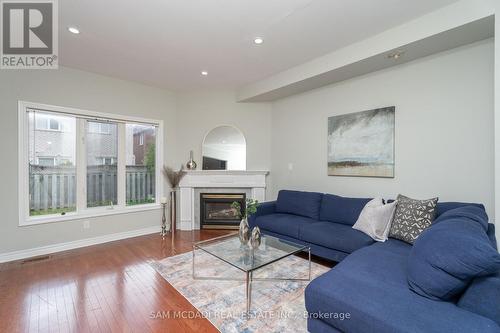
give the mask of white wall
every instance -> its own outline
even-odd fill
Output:
[[[494,158],[493,101],[494,45],[493,40],[488,40],[409,63],[273,102],[272,133],[272,195],[276,196],[278,189],[287,188],[320,191],[356,197],[381,195],[389,198],[401,193],[418,199],[439,196],[441,201],[468,201],[485,203],[489,214],[493,219],[494,205]],[[331,116],[382,107],[396,105],[396,126],[395,179],[341,177],[327,176],[327,118]],[[293,163],[293,171],[288,170],[288,163]]]
[[[177,156],[177,164],[185,164],[189,158],[189,151],[194,150],[194,159],[198,165],[198,169],[202,169],[201,160],[202,143],[205,135],[212,129],[220,125],[232,125],[240,129],[246,138],[247,148],[247,170],[269,170],[271,165],[270,159],[271,125],[271,106],[267,103],[236,103],[234,93],[226,90],[209,90],[182,94],[177,94],[177,120],[176,125],[178,129],[176,146]]]
[[[1,138],[0,143],[2,183],[0,190],[0,211],[2,211],[0,233],[0,253],[71,241],[150,227],[160,224],[160,210],[121,215],[110,216],[91,219],[90,229],[84,230],[81,220],[45,224],[36,226],[18,227],[18,197],[17,188],[18,168],[17,117],[18,111],[17,101],[22,100],[83,109],[164,120],[165,128],[165,157],[167,161],[174,156],[175,138],[175,101],[173,95],[167,91],[146,86],[67,68],[57,70],[5,70],[0,72],[0,107],[1,117],[0,128]]]

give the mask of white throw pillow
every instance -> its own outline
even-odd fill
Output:
[[[387,239],[394,213],[397,205],[397,201],[390,203],[384,205],[382,198],[375,198],[366,204],[356,222],[352,228],[361,231],[377,241],[385,242]]]

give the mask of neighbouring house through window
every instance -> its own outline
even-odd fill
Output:
[[[113,118],[108,114],[104,114],[102,122],[96,113],[77,110],[55,107],[52,111],[45,106],[38,108],[36,104],[22,102],[19,107],[24,120],[20,125],[20,133],[26,133],[21,143],[26,154],[20,157],[22,168],[20,183],[20,188],[25,198],[25,206],[21,208],[20,224],[35,224],[50,221],[55,216],[60,217],[99,214],[99,206],[109,215],[109,207],[117,211],[132,206],[136,209],[142,205],[157,204],[159,175],[157,154],[159,121],[152,122],[122,119],[121,117]],[[124,147],[123,151],[118,148]]]
[[[61,131],[62,129],[62,122],[65,120],[59,116],[56,116],[52,114],[48,114],[38,113],[40,114],[36,114],[34,121],[36,124],[36,129],[38,130],[42,130]]]

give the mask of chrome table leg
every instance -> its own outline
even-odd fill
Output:
[[[252,275],[252,271],[248,272],[246,272],[246,309],[247,315],[250,311],[251,303],[251,293]]]

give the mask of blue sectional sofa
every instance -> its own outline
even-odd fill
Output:
[[[461,297],[448,301],[436,301],[413,292],[408,286],[408,259],[413,245],[392,238],[383,243],[375,242],[368,236],[352,227],[369,198],[347,198],[329,194],[282,190],[276,201],[263,203],[249,221],[250,227],[259,226],[263,233],[310,246],[312,254],[339,262],[333,269],[310,282],[305,291],[306,308],[309,313],[308,328],[310,332],[444,332],[500,332],[500,272],[473,280]],[[442,214],[468,206],[473,206],[485,211],[481,204],[457,203],[438,203],[436,220],[433,225],[453,214]],[[487,234],[492,246],[496,247],[494,224],[487,224]]]

